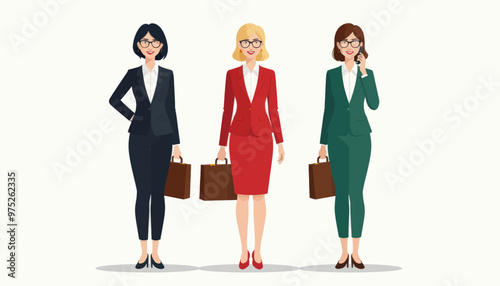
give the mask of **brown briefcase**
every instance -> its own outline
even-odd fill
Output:
[[[174,157],[173,155],[170,163],[169,170],[164,190],[164,195],[167,196],[182,199],[186,199],[190,197],[190,187],[191,169],[191,165],[183,163],[183,159],[184,158],[180,157],[181,163],[174,162]]]
[[[336,193],[331,171],[330,163],[329,162],[328,157],[326,157],[326,162],[319,163],[320,157],[318,157],[317,162],[313,164],[309,164],[309,178],[310,198],[314,199],[318,199],[335,196]]]
[[[200,188],[200,199],[205,201],[220,200],[236,200],[237,196],[234,191],[233,181],[232,176],[231,166],[226,157],[224,165],[217,165],[217,159],[215,160],[215,164],[205,165],[201,165]]]

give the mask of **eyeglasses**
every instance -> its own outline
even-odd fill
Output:
[[[340,40],[342,41],[339,41],[340,46],[343,48],[347,48],[350,43],[351,45],[352,46],[350,47],[355,48],[359,47],[361,42],[358,40],[349,41],[345,40]]]
[[[240,45],[244,48],[248,48],[250,45],[251,43],[254,48],[259,48],[261,45],[262,41],[258,40],[253,41],[243,40],[238,42],[240,43]]]
[[[141,47],[145,48],[149,47],[150,43],[151,44],[153,48],[158,48],[161,44],[161,42],[157,40],[151,42],[146,40],[141,40],[140,43]]]

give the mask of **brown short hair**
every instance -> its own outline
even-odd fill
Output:
[[[339,27],[335,35],[335,40],[334,47],[332,53],[333,58],[338,61],[345,61],[345,58],[340,51],[337,46],[337,43],[342,40],[349,36],[352,32],[363,44],[363,51],[362,53],[366,59],[368,56],[368,54],[366,50],[366,46],[364,36],[364,34],[362,30],[359,26],[351,24],[352,23],[346,23]]]

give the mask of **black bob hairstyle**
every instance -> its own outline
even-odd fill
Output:
[[[144,36],[149,32],[153,38],[161,42],[163,45],[162,49],[159,52],[157,56],[156,54],[155,60],[160,60],[165,58],[168,52],[168,47],[166,38],[164,33],[160,27],[156,24],[153,23],[149,24],[143,24],[138,30],[134,38],[133,45],[133,50],[135,54],[141,58],[146,58],[139,49],[137,45]]]

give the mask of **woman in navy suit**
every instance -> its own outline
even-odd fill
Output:
[[[170,158],[172,154],[172,146],[175,145],[173,152],[175,158],[179,159],[181,154],[178,144],[180,143],[175,106],[174,80],[172,71],[158,66],[155,61],[166,57],[168,49],[166,38],[161,28],[157,24],[143,24],[136,33],[133,43],[133,49],[136,55],[146,60],[142,66],[129,70],[116,89],[109,100],[110,104],[126,118],[131,121],[129,143],[129,154],[137,191],[135,210],[136,222],[142,253],[136,265],[137,270],[146,267],[151,258],[151,267],[164,268],[158,254],[158,247],[162,232],[165,211],[164,188],[169,168]],[[121,100],[131,87],[136,101],[136,112],[131,111]],[[147,253],[148,227],[150,214],[153,247],[150,258]],[[151,211],[149,206],[151,200]]]

